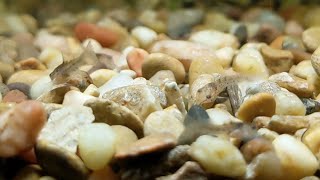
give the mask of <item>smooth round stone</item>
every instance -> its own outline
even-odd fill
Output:
[[[313,52],[317,49],[320,44],[320,27],[312,27],[310,28],[309,28],[302,33],[302,39],[304,44],[308,50],[308,51]]]
[[[122,148],[125,147],[138,140],[138,138],[136,134],[132,130],[125,126],[119,125],[112,125],[111,127],[114,132],[116,137],[115,140],[115,150],[116,152]]]
[[[298,77],[305,79],[309,78],[308,77],[313,75],[316,74],[316,73],[312,65],[311,60],[306,60],[302,61],[298,64],[296,66],[292,66],[289,72],[290,73]]]
[[[14,69],[13,65],[2,62],[0,62],[0,74],[4,80],[8,79],[14,72]]]
[[[16,71],[33,69],[34,70],[43,70],[47,69],[46,66],[37,59],[35,58],[29,58],[22,60],[14,64],[14,66]]]
[[[131,70],[135,71],[138,77],[141,77],[142,75],[142,65],[144,61],[144,59],[148,56],[148,52],[142,49],[138,48],[133,48],[128,54],[126,59],[127,59],[128,66]]]
[[[240,151],[229,141],[207,135],[203,135],[198,138],[191,146],[189,153],[193,159],[199,163],[206,171],[211,173],[228,177],[240,177],[244,175],[246,171],[246,163]]]
[[[100,43],[94,39],[90,38],[85,39],[82,43],[82,46],[85,47],[91,46],[89,47],[93,49],[92,50],[96,53],[100,52],[102,49],[102,47]]]
[[[67,180],[68,179],[73,179],[86,180],[89,174],[89,170],[86,167],[82,161],[77,155],[66,150],[54,144],[44,140],[38,140],[38,141],[35,147],[35,153],[39,164],[43,169],[45,171],[50,175],[59,179]]]
[[[220,49],[219,49],[215,51],[215,53],[217,57],[217,62],[225,68],[226,68],[230,67],[234,56],[236,53],[234,49],[230,47],[225,47]]]
[[[302,142],[296,139],[292,136],[285,134],[279,136],[273,141],[273,145],[276,153],[281,163],[284,170],[284,177],[287,179],[298,179],[302,178],[306,176],[310,176],[314,174],[318,168],[318,162],[316,158],[308,148],[307,146],[302,143]]]
[[[177,119],[174,115],[167,111],[158,111],[151,113],[147,118],[144,123],[144,135],[146,136],[159,133],[167,133],[171,134],[178,139],[179,135],[180,136],[184,129],[184,127],[181,121]]]
[[[33,83],[30,89],[30,95],[32,99],[36,99],[44,93],[47,92],[49,92],[53,86],[53,83],[50,77],[48,76],[43,76]]]
[[[13,74],[10,77],[7,82],[8,84],[13,83],[24,83],[30,86],[35,82],[41,78],[47,75],[48,73],[47,71],[39,70],[21,70],[23,71],[19,71]]]
[[[306,109],[304,105],[300,99],[294,94],[288,91],[279,91],[274,95],[276,102],[276,113],[274,114],[281,115],[299,115],[304,116],[306,113]]]
[[[44,49],[40,54],[39,56],[39,60],[46,65],[48,69],[54,69],[59,66],[59,65],[63,63],[63,56],[61,52],[57,49],[49,47],[49,48]]]
[[[216,59],[204,58],[200,58],[193,61],[192,62],[189,69],[189,84],[192,84],[200,75],[205,74],[220,73],[218,74],[223,73],[224,69],[223,68],[218,62]]]
[[[301,140],[313,153],[314,154],[318,157],[319,157],[319,153],[320,149],[319,148],[320,140],[319,136],[320,132],[320,125],[319,123],[315,123],[315,124],[309,127],[303,134]]]
[[[98,87],[102,86],[104,84],[117,74],[118,73],[112,70],[106,69],[100,69],[98,70],[97,70],[90,74],[90,76],[92,80],[94,85]]]
[[[115,148],[116,136],[114,132],[110,126],[104,123],[92,123],[94,124],[89,124],[83,127],[79,131],[79,142],[78,146],[79,154],[85,165],[87,167],[92,170],[98,170],[104,168],[111,160],[115,152]]]
[[[138,40],[139,44],[142,48],[146,48],[157,39],[157,33],[153,30],[147,27],[142,26],[138,26],[131,30],[131,32],[132,36]]]
[[[160,70],[171,70],[175,76],[175,80],[176,79],[178,83],[180,83],[184,82],[186,73],[183,64],[178,60],[168,55],[160,53],[154,53],[147,56],[142,65],[142,75],[147,79],[149,79]]]
[[[3,97],[2,102],[12,102],[19,103],[27,100],[28,98],[24,93],[18,90],[12,90],[10,91]]]

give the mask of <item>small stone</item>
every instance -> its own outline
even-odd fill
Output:
[[[44,76],[48,74],[48,72],[41,70],[24,70],[16,72],[8,79],[7,84],[14,83],[19,83],[17,82],[24,83],[30,86],[35,82]]]
[[[128,146],[134,142],[138,140],[138,138],[134,131],[125,126],[119,125],[112,125],[111,128],[112,128],[114,133],[115,133],[115,149],[117,153],[119,150]]]
[[[10,91],[11,90],[18,90],[25,94],[26,96],[30,97],[30,86],[26,84],[22,83],[14,83],[10,84],[7,84],[7,85]]]
[[[59,103],[61,103],[65,106],[76,105],[84,105],[86,101],[93,99],[96,97],[82,93],[80,91],[72,89],[67,90],[67,86],[66,88],[61,88],[61,92],[57,91],[57,93],[53,94],[62,99],[59,100],[64,100]],[[55,100],[58,99],[57,97]]]
[[[138,26],[134,28],[131,31],[132,36],[137,39],[139,43],[142,48],[146,48],[152,44],[157,38],[157,33],[153,30],[147,27],[142,26]]]
[[[233,145],[228,141],[215,137],[207,135],[203,135],[198,138],[191,146],[189,153],[194,160],[196,161],[208,172],[228,177],[240,177],[244,175],[246,171],[246,163],[240,151]]]
[[[304,44],[308,50],[309,52],[313,52],[317,49],[320,44],[320,37],[318,36],[320,32],[320,28],[318,27],[311,27],[307,29],[302,33],[302,39]]]
[[[318,121],[311,126],[309,126],[305,132],[303,134],[301,138],[301,141],[311,150],[314,155],[319,158],[319,151],[320,153],[319,145],[320,139],[319,139],[320,127]]]
[[[278,138],[279,134],[277,132],[269,130],[270,129],[264,128],[260,128],[257,132],[258,135],[270,141],[273,141],[277,136]]]
[[[180,121],[167,111],[157,111],[152,113],[146,118],[146,119],[144,123],[144,135],[147,136],[159,133],[167,133],[173,135],[177,140],[179,137],[184,129],[183,123]]]
[[[65,94],[71,90],[72,88],[71,86],[67,85],[58,85],[48,92],[43,93],[43,94],[36,99],[39,101],[45,103],[54,103],[61,104],[63,102]]]
[[[276,37],[280,36],[282,32],[281,32],[274,26],[270,24],[262,24],[258,26],[258,30],[253,38],[255,40],[260,42],[271,43]]]
[[[289,72],[289,73],[301,78],[306,79],[307,79],[309,75],[310,76],[314,74],[316,74],[316,73],[313,67],[312,66],[311,60],[306,60],[302,61],[295,66],[292,66]]]
[[[137,76],[136,72],[132,70],[128,69],[124,69],[126,70],[122,70],[118,73],[121,74],[126,75],[134,79],[134,80],[138,79]]]
[[[129,159],[148,154],[153,153],[164,151],[173,148],[176,144],[176,139],[170,134],[156,134],[148,136],[147,136],[143,138],[136,141],[128,146],[121,149],[116,153],[114,157],[116,160],[120,160]]]
[[[102,46],[107,47],[114,45],[118,40],[119,39],[119,35],[117,33],[110,29],[105,27],[100,27],[94,24],[87,23],[81,22],[76,25],[74,30],[77,37],[80,41],[82,41],[88,38],[92,38],[98,41]]]
[[[172,71],[168,70],[161,70],[159,71],[152,76],[149,80],[150,83],[151,81],[151,84],[156,86],[163,87],[166,81],[176,81],[175,78],[175,77]]]
[[[153,91],[149,86],[145,85],[130,85],[132,86],[127,86],[109,91],[104,94],[103,94],[102,98],[110,100],[115,102],[121,105],[126,107],[135,113],[142,121],[146,121],[145,120],[149,114],[155,111],[160,110],[162,109],[161,105],[162,100],[161,102],[162,97],[165,98],[164,94],[161,90],[156,87],[155,88],[156,91]],[[156,94],[153,94],[153,92],[156,92]]]
[[[286,22],[285,31],[286,34],[294,36],[301,37],[302,34],[304,29],[303,29],[302,25],[297,22],[298,21],[292,20],[290,20]]]
[[[130,85],[132,85],[133,79],[133,78],[125,74],[117,74],[113,76],[101,86],[99,87],[100,97],[104,95],[103,94],[116,89],[119,88],[124,87]]]
[[[83,126],[79,131],[79,143],[78,148],[79,154],[85,165],[87,167],[92,170],[98,170],[104,168],[111,160],[115,152],[115,148],[116,136],[111,127],[104,123],[94,123]]]
[[[236,49],[239,47],[239,43],[236,37],[230,34],[228,34],[221,32],[213,30],[204,30],[202,31],[197,32],[193,34],[192,34],[189,40],[193,42],[200,43],[208,46],[214,50],[215,50],[226,47],[231,47],[235,49]]]
[[[263,152],[271,151],[273,150],[272,141],[270,141],[266,139],[259,137],[258,137],[249,141],[243,145],[242,145],[240,150],[241,150],[242,153],[244,158],[247,162],[251,162],[254,158],[260,154],[265,153]]]
[[[44,93],[49,92],[53,87],[54,86],[52,81],[50,77],[48,76],[43,76],[33,83],[30,89],[30,95],[32,99],[36,99]]]
[[[225,68],[227,68],[231,66],[233,58],[236,53],[236,52],[233,48],[229,47],[225,47],[220,49],[219,49],[215,51],[215,55],[216,53],[218,63],[224,67]]]
[[[63,63],[63,57],[62,53],[58,49],[52,48],[47,48],[43,50],[39,56],[39,60],[47,66],[47,68],[52,70],[59,66],[59,65]]]
[[[274,95],[276,102],[276,113],[274,114],[281,115],[299,115],[304,116],[306,113],[306,108],[300,99],[294,94],[288,91],[279,91]]]
[[[0,74],[5,81],[14,73],[14,69],[13,65],[2,62],[0,62]]]
[[[272,142],[276,153],[278,157],[279,158],[284,171],[284,174],[285,178],[290,179],[299,179],[304,177],[313,175],[316,171],[318,167],[318,163],[316,158],[308,148],[308,147],[298,140],[291,136],[286,134],[284,134],[279,136]]]
[[[118,74],[116,73],[118,72],[112,71],[114,70],[104,69],[101,69],[97,70],[90,74],[90,76],[92,80],[94,85],[98,87],[100,87],[107,82],[113,77]]]
[[[175,76],[175,80],[176,79],[178,83],[180,83],[184,82],[185,78],[185,70],[182,63],[176,59],[168,55],[160,53],[154,53],[147,56],[142,65],[142,74],[145,78],[149,79],[157,72],[161,70],[171,70]]]
[[[2,102],[12,102],[19,103],[27,100],[28,98],[24,93],[18,90],[12,90],[10,91],[3,97]]]
[[[183,115],[186,115],[186,109],[181,92],[176,82],[174,81],[166,81],[164,85],[164,89],[166,96],[168,104],[167,104],[168,106],[173,105],[175,105],[180,111]]]
[[[39,165],[29,165],[27,166],[26,166],[20,170],[19,171],[15,176],[13,179],[16,180],[26,180],[26,179],[30,180],[34,180],[39,179],[42,175],[44,173]]]
[[[55,35],[50,33],[46,30],[40,30],[35,37],[34,44],[37,47],[41,49],[41,51],[42,51],[48,48],[54,48],[59,50],[64,53],[70,53],[70,47],[69,47],[67,39],[63,36],[59,35]]]
[[[234,117],[227,111],[223,109],[219,108],[209,108],[211,109],[207,109],[206,111],[208,114],[210,118],[210,124],[212,124],[218,126],[231,124],[233,122],[241,122],[240,120]]]
[[[133,48],[128,54],[126,59],[127,59],[128,66],[131,70],[135,71],[138,77],[141,77],[142,75],[142,66],[145,58],[149,55],[148,52],[142,49],[137,48]]]
[[[74,153],[76,152],[78,144],[78,137],[79,129],[84,126],[93,122],[94,121],[94,117],[90,108],[82,106],[65,106],[60,109],[56,110],[51,113],[47,123],[41,131],[38,140],[44,140],[53,143],[61,148]]]
[[[270,121],[268,125],[268,129],[272,130],[281,134],[286,134],[284,133],[290,134],[294,134],[297,130],[308,127],[309,125],[308,119],[307,119],[303,116],[287,116],[276,115],[272,116]]]
[[[156,178],[156,180],[184,180],[188,179],[207,180],[207,177],[205,172],[198,163],[190,161],[187,162],[173,174],[172,175],[164,176]]]
[[[293,64],[293,56],[291,52],[286,50],[280,50],[272,48],[268,46],[262,46],[261,51],[261,53],[263,56],[267,66],[269,68],[274,72],[277,73],[284,72],[288,72]]]
[[[87,95],[94,96],[95,97],[99,97],[100,95],[98,88],[93,84],[90,84],[83,93]]]
[[[3,146],[0,146],[0,157],[10,157],[15,156],[19,154],[32,148],[34,145],[40,131],[44,125],[47,118],[45,111],[43,107],[40,102],[34,101],[25,101],[17,105],[2,113],[1,112],[0,119],[1,123],[0,128],[1,131],[0,136],[0,142]]]
[[[14,66],[17,71],[20,70],[32,70],[30,69],[37,70],[45,70],[46,68],[44,64],[43,64],[38,60],[34,58],[27,58],[29,59],[22,60],[14,64]]]
[[[85,166],[81,159],[77,155],[57,146],[57,145],[44,140],[38,140],[38,141],[35,147],[35,151],[38,162],[45,172],[54,177],[65,180],[74,178],[76,179],[83,180],[87,179],[89,174],[89,170]]]
[[[267,93],[259,93],[250,97],[249,99],[245,100],[238,110],[236,114],[237,117],[242,120],[246,122],[252,122],[253,119],[258,116],[268,116],[270,117],[275,114],[276,107],[276,103],[275,99],[271,94]]]
[[[281,87],[286,88],[286,89],[300,97],[306,97],[304,98],[312,97],[313,93],[313,89],[310,86],[307,81],[301,78],[295,76],[291,74],[284,72],[276,74],[275,74],[269,77],[268,79],[276,83]]]
[[[91,46],[89,47],[96,53],[97,53],[101,52],[102,48],[103,48],[100,43],[96,40],[91,38],[89,38],[85,39],[82,43],[82,46],[85,47]]]
[[[110,100],[101,99],[95,98],[97,99],[92,99],[85,102],[85,106],[87,106],[91,108],[95,117],[95,122],[102,122],[106,123],[110,125],[122,125],[127,127],[135,132],[138,136],[138,137],[142,137],[143,135],[143,123],[137,115],[135,114],[130,110],[124,106],[122,106]]]
[[[319,77],[320,73],[320,56],[319,58],[320,52],[320,48],[317,48],[314,52],[311,57],[311,63],[315,71],[318,75]]]

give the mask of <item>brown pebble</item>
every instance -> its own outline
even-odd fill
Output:
[[[31,69],[36,70],[45,70],[46,68],[46,66],[40,62],[40,61],[35,58],[29,58],[18,62],[14,64],[15,70],[27,70]]]
[[[241,147],[241,151],[246,161],[249,162],[255,158],[258,155],[264,152],[272,150],[273,148],[271,141],[267,140],[263,138],[255,138],[249,141]]]
[[[269,46],[268,46],[265,45],[261,47],[261,53],[263,56],[266,64],[268,68],[270,68],[273,72],[277,73],[284,72],[288,72],[293,64],[293,56],[291,52],[287,50],[283,50],[275,49]]]
[[[22,92],[18,90],[12,90],[8,92],[3,98],[3,102],[12,102],[19,103],[24,101],[28,99],[28,97]]]

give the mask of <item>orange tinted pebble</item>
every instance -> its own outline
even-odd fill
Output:
[[[141,72],[143,62],[145,58],[148,54],[148,52],[144,50],[139,48],[135,48],[128,54],[127,58],[127,62],[130,69],[136,72],[138,77],[141,77],[142,75],[142,70]]]
[[[22,92],[18,90],[12,90],[8,92],[3,98],[3,102],[12,102],[19,103],[24,101],[28,99],[28,97]]]

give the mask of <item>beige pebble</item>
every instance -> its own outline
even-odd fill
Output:
[[[273,150],[272,141],[270,141],[264,138],[258,137],[257,137],[250,140],[243,145],[242,145],[240,149],[242,153],[243,156],[247,162],[251,162],[256,156],[265,152],[271,151]]]
[[[13,65],[2,62],[0,62],[0,74],[4,80],[6,80],[14,73],[14,69]]]
[[[125,75],[126,75],[134,79],[138,76],[137,75],[135,71],[127,69],[123,70],[122,70],[118,73]]]
[[[178,60],[168,55],[160,53],[154,53],[147,56],[142,65],[142,74],[145,78],[149,79],[157,72],[161,70],[171,70],[175,76],[175,80],[176,79],[178,83],[180,83],[184,82],[185,78],[185,70],[181,62]]]
[[[320,48],[317,48],[314,52],[311,57],[311,63],[315,71],[319,76],[320,74]]]
[[[94,84],[90,84],[85,90],[83,93],[87,95],[90,95],[95,97],[99,97],[100,94],[98,89]]]
[[[19,71],[13,74],[10,77],[7,82],[7,84],[20,82],[23,83],[24,83],[30,86],[35,82],[44,76],[48,75],[48,73],[47,71],[39,70],[21,70],[23,71]]]
[[[177,140],[185,128],[181,121],[176,118],[171,114],[167,111],[157,111],[152,113],[146,118],[146,119],[144,123],[144,135],[146,136],[159,133],[167,133],[172,134]]]
[[[186,109],[184,102],[183,97],[179,88],[176,82],[174,81],[166,81],[164,85],[164,89],[166,96],[168,104],[167,104],[168,106],[172,105],[176,105],[176,106],[180,111],[183,115],[185,115],[187,114]]]
[[[52,48],[49,48],[51,47],[45,49],[40,53],[39,58],[39,60],[46,65],[48,69],[52,69],[52,70],[59,66],[59,65],[63,63],[63,57],[62,53],[58,49]]]
[[[273,94],[265,93],[259,93],[250,97],[242,103],[237,112],[236,115],[238,118],[246,122],[252,122],[253,119],[258,116],[270,116],[274,115],[276,108],[276,103],[275,98],[271,95]]]
[[[215,55],[216,53],[218,63],[224,67],[225,68],[227,68],[231,66],[233,58],[236,53],[234,49],[230,47],[226,47],[219,49],[215,51]]]
[[[215,137],[207,135],[203,135],[198,138],[191,146],[189,153],[193,159],[199,163],[206,171],[211,173],[228,177],[240,177],[244,175],[246,171],[246,163],[240,151],[232,144],[228,141]]]
[[[23,70],[27,70],[31,69],[36,70],[43,70],[47,69],[45,65],[41,63],[38,59],[31,57],[32,58],[28,58],[15,63],[14,66],[16,71]]]
[[[36,99],[43,94],[43,93],[48,92],[52,89],[53,85],[53,83],[50,77],[48,76],[43,76],[33,83],[30,89],[30,95],[32,99]]]
[[[293,56],[291,52],[287,50],[283,50],[275,49],[269,46],[265,45],[261,47],[261,54],[263,55],[265,62],[267,66],[272,72],[277,73],[284,72],[288,72],[293,64]]]
[[[264,128],[260,128],[257,132],[258,135],[269,140],[269,141],[273,141],[278,135],[279,137],[279,134],[277,132],[269,130],[270,129]]]
[[[63,101],[66,93],[73,89],[73,87],[72,86],[61,84],[63,85],[58,85],[53,87],[50,91],[44,93],[37,98],[38,101],[45,103],[54,103],[61,104]]]
[[[312,52],[316,50],[320,44],[320,36],[319,38],[320,28],[318,27],[311,27],[307,29],[302,33],[302,39],[304,44],[308,50],[308,51]]]
[[[116,135],[113,130],[110,126],[104,123],[91,123],[93,124],[88,124],[84,126],[79,129],[79,139],[78,146],[79,154],[85,165],[87,167],[92,170],[96,170],[103,169],[111,160],[115,152]]]
[[[107,82],[118,73],[112,70],[106,69],[100,69],[98,70],[97,70],[90,74],[90,76],[92,80],[94,85],[98,87],[99,87],[106,83]]]
[[[282,72],[282,73],[275,74],[269,77],[268,79],[276,83],[281,87],[285,88],[291,92],[295,94],[299,97],[306,97],[304,98],[312,97],[313,93],[313,88],[308,84],[307,80],[300,78],[286,72]]]
[[[272,130],[280,134],[294,134],[297,130],[308,127],[309,126],[309,122],[307,118],[304,116],[287,116],[275,115],[271,117],[271,120],[268,125],[268,129]]]
[[[131,30],[131,33],[134,38],[136,38],[139,43],[139,44],[142,48],[146,48],[152,44],[157,38],[157,33],[153,30],[147,27],[141,26],[137,26]]]
[[[112,128],[114,132],[116,137],[115,140],[115,146],[116,152],[120,150],[120,149],[130,145],[132,143],[138,140],[138,138],[136,134],[132,130],[125,126],[119,125],[112,125],[111,128]]]
[[[298,140],[296,139],[292,136],[285,134],[279,136],[273,141],[273,145],[275,149],[275,151],[284,169],[284,178],[287,179],[298,179],[302,178],[306,176],[310,176],[314,174],[318,168],[318,163],[316,158],[308,148],[308,147]]]
[[[68,91],[68,92],[64,94],[63,102],[61,103],[65,106],[76,105],[82,105],[88,100],[93,99],[96,97],[89,95],[88,95],[77,90],[72,90]]]
[[[219,108],[209,108],[211,109],[207,109],[206,111],[208,114],[210,118],[210,124],[212,124],[218,126],[231,124],[233,122],[241,122],[241,121],[233,116],[227,111],[223,109]]]
[[[300,99],[294,94],[288,91],[279,91],[274,95],[276,102],[276,113],[274,114],[281,115],[301,115],[301,116],[305,115],[306,111],[306,108]]]
[[[161,70],[159,71],[152,76],[149,80],[151,83],[151,84],[156,86],[163,87],[166,81],[176,81],[175,78],[175,77],[172,71],[168,70]]]
[[[310,76],[316,74],[316,73],[313,67],[312,66],[311,60],[305,60],[303,61],[302,61],[298,64],[296,66],[292,66],[289,72],[289,73],[301,78],[306,79]]]
[[[91,38],[89,38],[85,39],[82,43],[82,46],[85,48],[89,46],[89,48],[90,48],[96,53],[100,52],[102,49],[102,47],[100,43],[96,40]]]
[[[319,152],[320,152],[319,144],[320,144],[320,137],[318,133],[320,133],[320,126],[319,122],[318,122],[307,128],[307,129],[302,136],[301,140],[313,153],[314,154],[319,158],[320,156]]]

